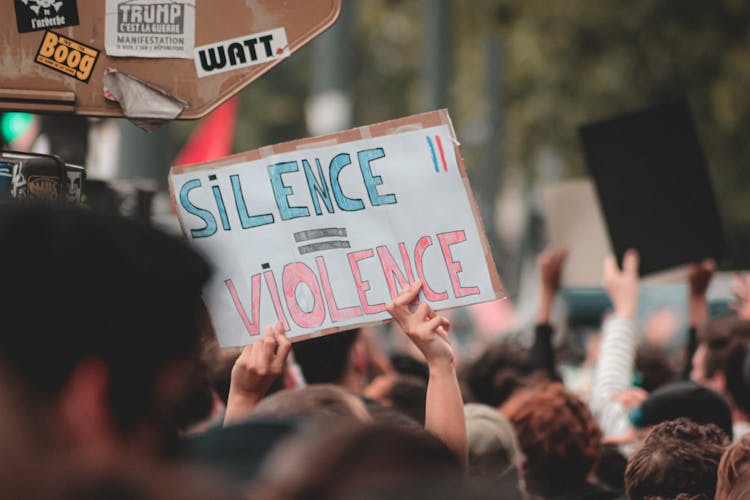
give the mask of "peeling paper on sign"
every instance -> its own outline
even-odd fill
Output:
[[[106,99],[119,103],[126,117],[130,119],[133,123],[147,131],[151,131],[157,128],[167,121],[171,121],[181,114],[188,104],[186,101],[170,95],[163,90],[127,74],[111,68],[105,68],[103,80],[103,91]]]

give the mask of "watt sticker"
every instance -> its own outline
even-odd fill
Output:
[[[100,52],[93,48],[54,32],[46,31],[34,61],[86,83],[87,84]]]
[[[194,56],[197,73],[199,77],[203,77],[228,71],[268,62],[272,60],[287,57],[291,54],[288,46],[285,28],[277,28],[269,31],[249,35],[202,46],[195,49]]]

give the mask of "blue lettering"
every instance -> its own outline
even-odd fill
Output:
[[[191,229],[191,236],[194,238],[209,237],[216,233],[217,229],[215,218],[210,211],[197,207],[190,202],[189,197],[189,192],[193,189],[201,186],[200,179],[194,179],[185,183],[181,188],[179,198],[181,206],[189,213],[203,220],[205,226],[201,229]]]
[[[223,230],[231,230],[231,228],[226,211],[224,204],[223,198],[219,186],[212,186],[212,189],[222,223]]]
[[[247,229],[264,225],[269,224],[274,222],[274,218],[272,214],[266,214],[250,216],[245,201],[240,182],[239,175],[235,174],[230,176],[230,180],[234,195],[236,205],[242,228]]]
[[[290,206],[288,196],[293,194],[293,189],[283,183],[282,174],[298,171],[298,166],[295,160],[290,162],[284,162],[272,165],[268,167],[275,199],[281,215],[282,220],[287,220],[302,217],[309,216],[309,210],[305,207]]]
[[[385,154],[382,148],[376,148],[374,149],[364,150],[357,153],[360,167],[371,204],[374,206],[397,203],[396,196],[393,194],[380,195],[377,191],[377,186],[382,184],[382,178],[378,175],[373,175],[371,168],[370,162],[377,159],[385,157]]]
[[[329,214],[334,212],[334,211],[328,188],[319,159],[315,159],[317,167],[319,180],[316,178],[311,166],[307,160],[303,159],[302,163],[311,197],[314,205],[315,213],[322,216],[322,211],[320,206],[319,199],[322,199]]]
[[[346,166],[351,164],[350,155],[346,153],[340,153],[331,160],[330,167],[330,180],[335,199],[340,209],[347,211],[355,211],[364,209],[364,205],[361,199],[352,199],[344,195],[339,182],[339,176],[342,169]]]

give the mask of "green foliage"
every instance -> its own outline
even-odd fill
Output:
[[[642,108],[659,101],[688,95],[710,167],[715,189],[729,231],[735,239],[735,251],[750,258],[750,205],[746,198],[750,182],[750,1],[734,0],[450,0],[447,59],[449,66],[449,106],[470,174],[478,168],[488,140],[493,140],[482,128],[487,118],[486,47],[489,37],[497,37],[502,43],[502,103],[502,157],[496,160],[499,169],[522,171],[531,182],[538,157],[551,154],[561,160],[564,176],[573,177],[585,174],[576,128],[583,123]],[[350,33],[351,68],[347,85],[354,101],[352,125],[362,125],[424,111],[424,32],[425,0],[345,0],[353,12]],[[310,91],[314,69],[311,43],[242,91],[235,150],[240,151],[308,135],[304,121],[304,101]],[[185,137],[191,128],[181,124],[176,135]]]

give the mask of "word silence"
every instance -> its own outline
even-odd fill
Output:
[[[417,279],[423,283],[422,297],[436,308],[445,309],[499,298],[501,289],[455,146],[447,112],[435,112],[376,126],[341,133],[311,141],[298,141],[247,153],[208,164],[173,168],[169,178],[172,195],[185,236],[214,262],[215,274],[203,294],[221,345],[231,346],[252,343],[266,325],[281,321],[292,339],[321,332],[325,333],[390,319],[384,306],[406,286]],[[399,133],[399,124],[411,125]]]

